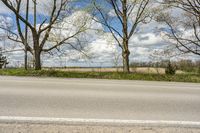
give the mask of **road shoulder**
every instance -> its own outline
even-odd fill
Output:
[[[4,124],[1,123],[0,126],[0,132],[3,133],[50,133],[48,132],[55,133],[198,133],[200,132],[200,128],[196,128],[176,127],[160,127],[140,126],[114,126],[108,125],[110,126],[102,125],[101,126],[95,125],[72,125],[58,124],[60,125],[52,124],[26,124],[28,123],[20,124],[15,123],[9,124],[10,123]]]

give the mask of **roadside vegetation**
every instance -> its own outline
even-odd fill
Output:
[[[104,79],[109,79],[128,80],[138,80],[157,81],[164,81],[183,82],[187,82],[200,83],[200,76],[199,74],[187,73],[182,73],[173,75],[163,74],[143,73],[132,73],[114,72],[93,72],[95,71],[87,72],[73,71],[53,70],[38,70],[40,71],[32,70],[27,70],[29,71],[22,69],[3,69],[5,70],[0,70],[0,75],[11,76],[25,76],[44,77],[51,77],[70,78],[85,78]]]

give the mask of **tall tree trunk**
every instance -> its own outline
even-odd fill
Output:
[[[29,69],[28,68],[28,53],[27,49],[28,45],[28,27],[26,24],[25,29],[25,51],[24,64],[25,70]],[[26,21],[30,20],[29,19],[29,0],[27,0],[26,11]]]
[[[36,30],[37,20],[37,0],[33,0],[34,8],[34,12],[33,10],[34,14],[34,27]]]
[[[25,50],[24,61],[24,66],[25,70],[28,70],[28,59],[27,46],[25,46]],[[25,45],[27,45],[26,43]]]
[[[130,73],[129,61],[129,57],[130,53],[128,47],[128,41],[123,40],[125,41],[123,43],[124,48],[122,53],[123,61],[123,72],[128,73]]]
[[[34,31],[33,35],[34,41],[34,56],[35,66],[35,70],[41,70],[41,52],[39,44],[39,38],[37,34],[37,32],[38,31]],[[33,10],[34,14],[34,26],[35,30],[38,28],[36,28],[37,22],[37,16],[36,15],[37,9],[36,4],[37,6],[37,0],[33,0],[34,6],[34,12]]]
[[[39,40],[39,38],[37,34],[37,31],[34,31],[32,32],[33,36],[34,50],[34,59],[35,63],[34,61],[35,65],[35,70],[41,70],[41,51],[42,51],[40,47]]]
[[[122,7],[123,11],[122,12],[123,16],[122,14],[123,26],[123,50],[122,54],[123,60],[123,72],[128,73],[130,72],[129,67],[129,56],[130,54],[128,46],[129,42],[128,33],[128,23],[127,8],[127,0],[120,1],[122,2]]]
[[[129,61],[129,57],[127,53],[126,55],[124,52],[123,59],[123,72],[128,73],[130,73]]]
[[[39,50],[35,50],[35,55],[34,53],[35,59],[35,70],[41,70],[41,51]]]

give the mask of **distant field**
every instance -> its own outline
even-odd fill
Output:
[[[69,72],[123,72],[123,69],[121,68],[57,68],[53,70],[59,70]],[[165,74],[165,68],[152,68],[148,67],[150,68],[146,67],[139,67],[135,68],[130,68],[131,73],[132,72],[139,73],[156,74]],[[183,74],[184,72],[179,70],[175,73],[179,74]]]

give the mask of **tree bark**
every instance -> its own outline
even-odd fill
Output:
[[[28,27],[26,24],[25,29],[25,51],[24,64],[25,70],[28,70],[28,49],[27,51],[28,43]],[[30,20],[29,19],[29,0],[27,0],[26,11],[26,21]]]
[[[122,17],[123,23],[123,50],[122,54],[123,60],[123,71],[124,73],[128,73],[130,72],[129,67],[129,57],[130,53],[128,45],[129,45],[128,30],[128,24],[127,9],[127,0],[123,0],[122,3],[122,9],[123,9],[122,13],[123,13]]]
[[[34,54],[35,58],[35,70],[41,70],[41,51],[39,50],[35,50],[35,56]]]
[[[129,62],[129,55],[126,53],[124,53],[123,56],[123,72],[128,73],[130,73]]]
[[[35,70],[41,70],[41,55],[42,49],[40,47],[39,38],[36,31],[33,31],[33,36],[34,50],[34,56],[35,66]]]
[[[129,61],[129,57],[130,53],[128,47],[128,41],[124,41],[123,44],[124,48],[122,53],[123,61],[123,72],[126,73],[130,73]]]

